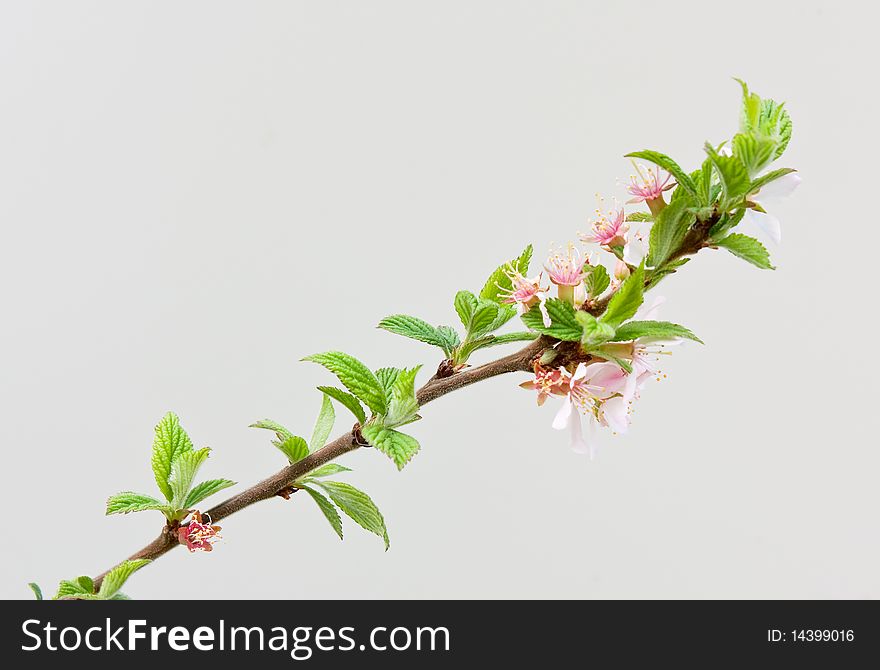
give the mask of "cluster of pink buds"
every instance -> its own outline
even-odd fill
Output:
[[[220,526],[211,525],[210,516],[202,514],[197,510],[192,513],[190,521],[186,524],[179,526],[177,534],[179,543],[185,545],[190,552],[201,551],[211,552],[213,543],[220,539],[219,531],[222,530]]]

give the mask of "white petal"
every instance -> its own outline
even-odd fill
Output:
[[[638,372],[634,369],[634,372],[628,375],[627,374],[626,383],[623,393],[623,398],[626,403],[631,402],[634,398],[638,389],[638,382],[639,376]]]
[[[628,405],[624,398],[618,396],[603,403],[602,407],[603,417],[610,428],[616,432],[621,434],[626,433],[629,424],[628,419]]]
[[[660,306],[666,302],[666,297],[658,295],[654,299],[652,303],[645,309],[644,303],[634,318],[638,320],[656,320],[658,316]]]
[[[572,450],[576,453],[583,454],[590,453],[592,458],[592,447],[584,440],[582,432],[581,419],[579,415],[574,417],[571,423],[571,440],[570,445]]]
[[[758,212],[751,209],[746,210],[745,218],[761,231],[765,236],[778,245],[781,241],[781,225],[778,219],[770,214]]]
[[[633,237],[624,245],[623,259],[627,264],[638,266],[647,253],[647,247],[644,240]]]
[[[802,180],[796,173],[791,173],[769,183],[761,188],[759,192],[758,199],[762,202],[769,200],[777,200],[785,198],[792,194]]]
[[[572,403],[566,398],[562,405],[555,416],[552,425],[553,428],[557,430],[563,430],[568,427],[573,408]],[[575,420],[579,423],[579,419],[576,415]]]

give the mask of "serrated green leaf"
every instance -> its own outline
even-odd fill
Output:
[[[653,215],[649,212],[644,212],[636,211],[638,212],[633,212],[627,215],[625,220],[628,222],[649,222],[653,221]]]
[[[194,478],[203,462],[209,457],[210,448],[203,448],[196,451],[190,451],[179,455],[172,463],[172,470],[169,483],[172,491],[172,497],[171,504],[174,509],[184,509],[184,503],[191,487]]]
[[[386,398],[382,387],[375,375],[359,360],[342,352],[332,351],[307,357],[302,360],[318,363],[334,373],[348,390],[375,413],[381,415],[387,410]]]
[[[767,173],[753,180],[749,187],[748,192],[750,195],[760,191],[760,189],[775,180],[792,173],[796,172],[796,170],[789,168],[780,168]]]
[[[151,463],[157,486],[168,501],[172,500],[173,494],[169,479],[170,479],[173,462],[182,454],[193,450],[193,446],[191,440],[180,424],[179,419],[176,414],[168,412],[156,426],[152,452]]]
[[[766,248],[757,239],[738,233],[734,233],[721,240],[714,242],[715,246],[724,248],[734,255],[745,260],[762,269],[776,269],[771,265],[769,254]]]
[[[310,450],[314,451],[324,446],[327,441],[335,423],[335,412],[331,400],[326,394],[322,394],[322,405],[314,427],[313,432],[309,446]]]
[[[252,424],[248,427],[263,429],[275,432],[277,440],[272,442],[277,446],[286,439],[294,436],[294,434],[281,424],[271,419],[263,419]]]
[[[749,132],[757,129],[761,111],[761,100],[758,95],[750,92],[747,84],[742,79],[734,79],[740,84],[742,91],[742,104],[740,118],[740,128],[742,132]]]
[[[652,267],[656,268],[662,266],[681,245],[690,227],[695,221],[695,215],[688,210],[688,203],[684,200],[680,199],[671,203],[660,212],[651,228],[649,236],[649,251],[646,262]]]
[[[478,304],[472,315],[468,330],[468,336],[472,338],[478,338],[491,332],[502,314],[509,314],[509,308],[505,307],[508,311],[503,313],[499,304],[489,300],[479,299]],[[508,319],[503,319],[499,325],[502,325]]]
[[[595,298],[601,295],[607,289],[610,284],[610,278],[605,267],[601,265],[597,265],[592,267],[589,274],[585,280],[586,289],[590,298]]]
[[[504,297],[513,287],[512,282],[509,276],[509,272],[518,272],[524,276],[527,274],[533,251],[532,245],[528,245],[518,258],[512,260],[502,265],[495,270],[486,282],[481,291],[479,297],[484,299],[491,300],[497,303],[501,303]]]
[[[769,164],[774,158],[776,146],[775,141],[763,135],[738,133],[732,140],[733,153],[744,165],[749,175],[754,175]]]
[[[135,560],[127,560],[113,568],[105,575],[97,594],[100,599],[111,599],[122,587],[132,574],[144,566],[150,563],[150,560],[144,559],[139,559]]]
[[[318,390],[336,400],[350,411],[355,417],[360,424],[366,423],[366,417],[365,412],[359,400],[352,395],[338,388],[329,386],[317,386]]]
[[[274,443],[279,450],[287,457],[288,461],[292,464],[298,462],[310,454],[309,447],[304,438],[297,436],[291,436],[279,443]]]
[[[107,499],[105,515],[122,514],[151,510],[170,511],[170,506],[166,503],[160,501],[152,497],[134,492],[128,491],[123,491]]]
[[[582,328],[575,316],[575,310],[570,303],[554,298],[548,298],[544,304],[552,324],[548,327],[544,325],[543,316],[537,304],[521,316],[526,326],[536,331],[550,336],[560,340],[571,341],[580,341],[582,334]]]
[[[688,329],[680,325],[664,321],[642,320],[638,321],[630,321],[620,326],[611,341],[622,342],[629,341],[644,337],[655,339],[664,339],[681,338],[688,339],[702,343],[700,339]]]
[[[351,469],[334,463],[330,463],[314,470],[308,473],[308,477],[323,477],[352,471]]]
[[[31,589],[34,594],[36,600],[40,601],[44,600],[42,591],[38,584],[34,582],[30,582],[32,583],[28,583],[28,587]]]
[[[404,433],[378,425],[368,425],[362,428],[362,433],[369,443],[392,459],[400,471],[407,464],[418,451],[420,446],[416,439]]]
[[[183,504],[183,508],[187,509],[191,509],[210,496],[235,484],[233,481],[226,479],[214,479],[207,480],[196,485],[191,489]]]
[[[633,317],[643,302],[644,284],[644,263],[641,263],[631,274],[611,297],[605,311],[599,320],[615,329],[625,321]]]
[[[535,340],[538,336],[536,333],[527,331],[519,331],[504,334],[488,336],[485,340],[478,348],[484,348],[522,341],[530,341]]]
[[[390,545],[384,519],[378,508],[368,495],[362,491],[347,483],[331,481],[316,482],[330,497],[333,502],[348,516],[364,529],[377,535],[384,540],[386,551]]]
[[[725,237],[729,231],[738,225],[742,220],[746,210],[742,208],[729,213],[727,212],[721,215],[716,223],[712,225],[709,231],[708,236],[710,242]]]
[[[307,485],[299,484],[298,487],[307,492],[314,501],[341,540],[343,539],[342,520],[333,504],[319,492]]]
[[[437,332],[444,340],[446,344],[444,351],[448,351],[447,358],[451,358],[455,349],[461,342],[459,335],[454,329],[448,326],[441,326],[443,325],[437,327]]]
[[[578,311],[575,316],[582,327],[583,331],[581,338],[581,343],[584,348],[588,350],[611,339],[615,335],[615,330],[613,326],[601,320],[598,320],[590,314],[586,312]]]
[[[694,197],[698,197],[696,186],[691,178],[673,159],[666,155],[656,151],[648,150],[644,150],[626,154],[626,157],[643,159],[655,164],[668,172],[675,178],[677,183]]]
[[[382,422],[385,427],[392,428],[410,423],[418,419],[419,406],[415,392],[415,379],[422,366],[418,366],[411,369],[401,369],[394,379],[391,389],[391,397],[388,411]]]
[[[478,298],[468,291],[462,290],[455,295],[454,302],[454,307],[464,328],[469,331],[473,315],[478,306]]]
[[[73,580],[62,580],[59,584],[58,589],[52,600],[57,600],[65,598],[71,598],[94,599],[95,597],[93,584],[90,588],[84,588],[85,579],[91,581],[90,578],[82,576]]]
[[[710,144],[706,143],[705,148],[719,177],[723,198],[721,210],[727,210],[743,198],[748,192],[751,181],[747,168],[737,156],[729,156],[718,154]]]
[[[378,327],[393,333],[439,347],[443,350],[448,359],[451,355],[451,349],[448,334],[440,331],[423,320],[411,316],[398,314],[384,318],[379,322]]]

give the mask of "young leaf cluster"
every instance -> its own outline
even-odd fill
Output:
[[[506,302],[506,298],[513,289],[511,274],[517,273],[526,276],[532,255],[532,248],[530,244],[518,257],[498,267],[489,277],[478,295],[466,290],[459,291],[455,296],[453,305],[464,330],[463,339],[455,329],[448,326],[433,326],[419,318],[400,314],[389,316],[379,322],[378,327],[399,335],[439,347],[448,361],[455,367],[464,366],[475,351],[492,346],[533,339],[534,335],[527,332],[497,334],[495,332],[516,316],[516,308]]]
[[[170,522],[181,521],[201,502],[210,496],[236,483],[227,479],[210,479],[194,485],[194,480],[200,468],[211,452],[208,448],[194,449],[191,439],[181,425],[176,414],[168,412],[156,426],[152,452],[151,464],[156,483],[164,500],[131,491],[124,491],[108,498],[106,506],[106,514],[123,514],[151,510],[161,511]]]
[[[147,558],[136,560],[127,560],[111,569],[104,577],[99,588],[95,587],[94,581],[89,576],[79,576],[74,579],[61,581],[53,600],[65,599],[88,600],[129,600],[128,596],[121,592],[121,589],[132,574],[150,562]],[[36,584],[29,584],[38,600],[42,600],[42,592]]]

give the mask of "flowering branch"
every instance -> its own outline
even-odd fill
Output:
[[[584,436],[582,421],[623,434],[628,428],[632,406],[649,380],[663,375],[657,364],[670,346],[700,339],[684,326],[655,319],[661,298],[645,305],[645,294],[704,248],[724,249],[760,268],[772,269],[768,251],[760,241],[741,232],[749,222],[775,242],[779,240],[779,222],[764,209],[769,195],[789,192],[800,182],[791,169],[770,166],[784,151],[791,136],[791,121],[782,104],[756,96],[742,81],[743,98],[739,131],[729,143],[705,146],[707,157],[697,170],[687,173],[669,156],[649,149],[627,155],[650,163],[651,167],[637,164],[627,187],[631,204],[645,204],[647,211],[626,212],[623,206],[600,204],[587,232],[578,237],[589,249],[582,252],[573,242],[551,254],[538,276],[528,278],[532,247],[494,271],[478,294],[459,290],[453,304],[464,329],[463,336],[449,326],[434,326],[416,317],[398,314],[381,319],[379,328],[441,348],[444,357],[435,374],[416,392],[414,383],[421,367],[372,369],[343,352],[326,352],[303,359],[327,367],[344,387],[320,386],[322,405],[309,441],[269,418],[252,425],[275,433],[272,443],[287,459],[288,466],[203,513],[197,508],[203,500],[235,483],[224,478],[193,483],[210,450],[196,449],[173,413],[157,424],[151,464],[162,499],[126,490],[108,499],[107,514],[160,511],[167,520],[159,536],[131,557],[93,579],[85,576],[61,582],[56,599],[118,599],[125,580],[135,571],[181,544],[192,551],[212,551],[221,529],[215,523],[257,502],[305,491],[341,539],[342,513],[389,544],[384,518],[370,497],[349,483],[325,479],[351,470],[333,461],[360,447],[375,447],[402,469],[420,449],[419,441],[401,429],[421,418],[419,410],[432,400],[485,379],[512,372],[532,373],[532,378],[520,386],[535,392],[538,406],[555,397],[561,400],[552,428],[570,430],[573,451],[594,454],[595,440]],[[521,350],[473,368],[469,357],[481,349],[521,341],[528,342]],[[352,429],[329,441],[337,404],[351,412],[356,420]],[[500,334],[499,329],[519,314],[527,330]],[[545,271],[550,285],[542,285]]]

